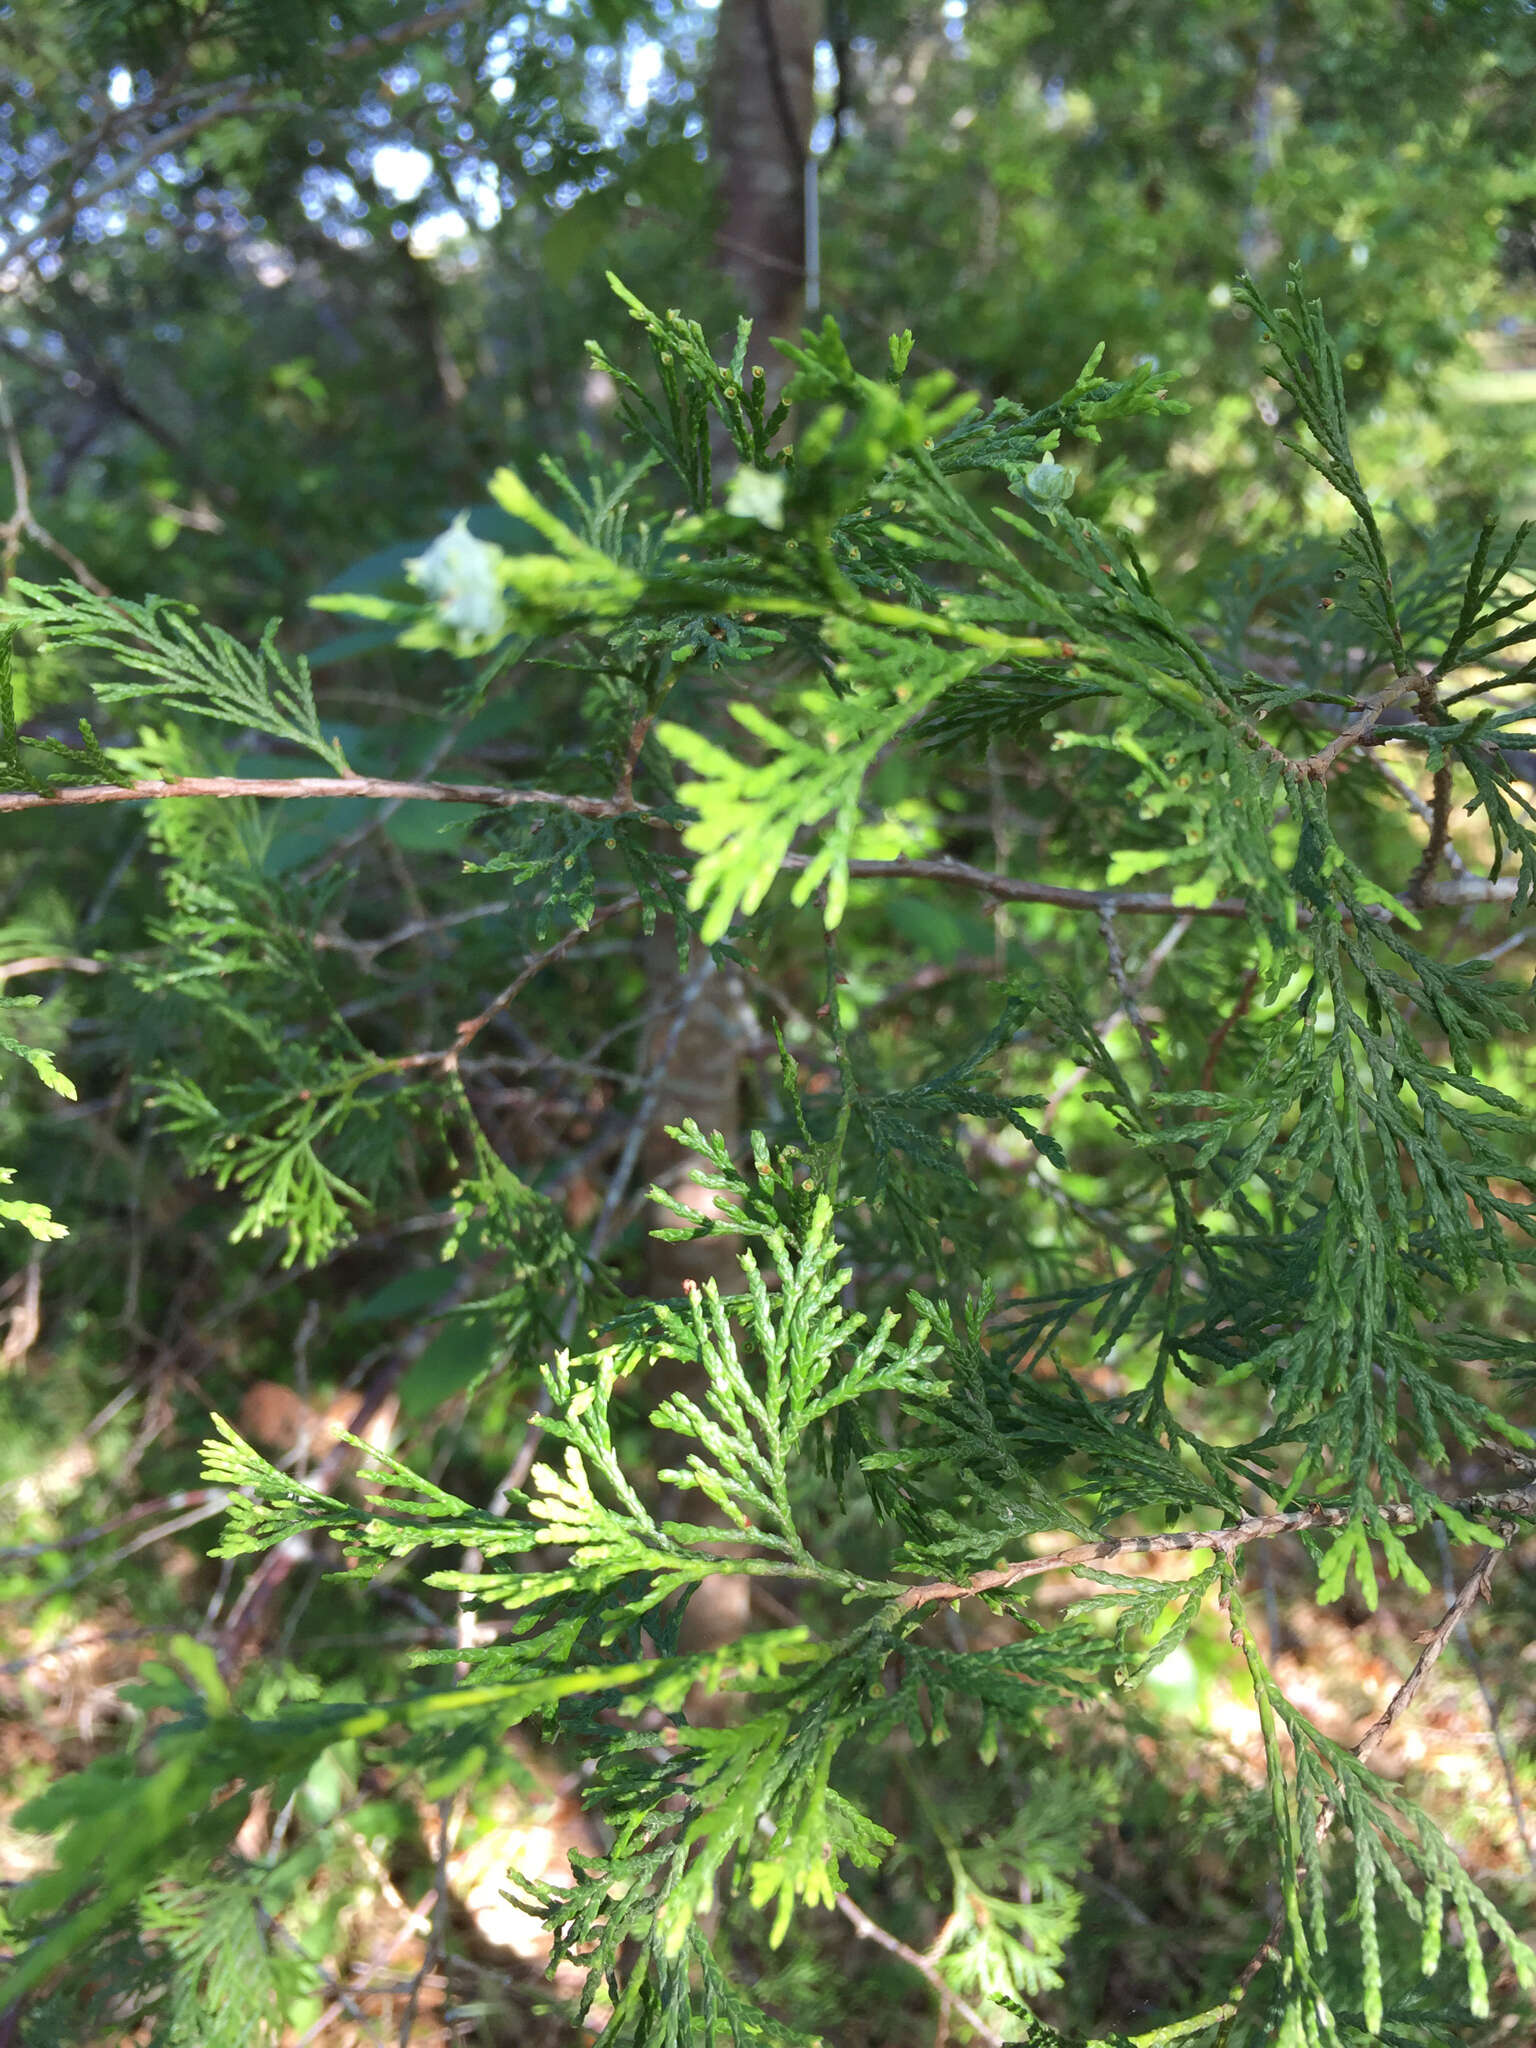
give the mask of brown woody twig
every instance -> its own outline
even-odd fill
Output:
[[[1453,777],[1450,761],[1443,760],[1433,775],[1431,812],[1426,846],[1406,892],[1411,901],[1419,901],[1449,844],[1449,817],[1453,792]],[[1422,722],[1426,725],[1439,724],[1444,717],[1439,701],[1435,674],[1420,678],[1416,691],[1416,704]]]
[[[184,798],[220,799],[251,798],[302,800],[338,797],[473,804],[501,810],[536,804],[562,809],[579,816],[598,819],[634,816],[648,823],[664,823],[656,814],[632,803],[565,793],[436,782],[403,782],[379,777],[304,776],[289,778],[229,777],[183,777],[168,781],[150,779],[124,784],[95,784],[61,787],[45,795],[16,791],[0,791],[0,812]]]
[[[0,986],[10,979],[37,973],[68,970],[89,975],[99,974],[106,971],[106,962],[81,955],[37,955],[0,963]]]
[[[1426,1641],[1413,1668],[1386,1707],[1353,1746],[1352,1754],[1360,1761],[1365,1762],[1417,1696],[1445,1648],[1477,1601],[1487,1597],[1492,1571],[1500,1552],[1483,1549],[1464,1585]],[[1265,1939],[1245,1965],[1234,1986],[1234,1996],[1240,1999],[1266,1962],[1274,1955],[1284,1926],[1284,1907],[1277,1910]],[[1323,1807],[1315,1826],[1314,1845],[1320,1847],[1331,1828],[1337,1809],[1330,1804]]]
[[[0,527],[0,588],[10,582],[23,537],[29,538],[61,560],[80,583],[99,597],[111,597],[107,588],[78,556],[41,524],[32,508],[30,483],[8,392],[0,379],[0,428],[4,435],[15,503],[11,516]]]
[[[454,1046],[441,1053],[411,1055],[397,1064],[402,1066],[439,1065],[449,1071],[455,1070],[464,1051],[473,1040],[498,1014],[509,1006],[538,973],[573,950],[600,925],[639,906],[639,894],[631,893],[597,909],[584,927],[576,927],[526,963],[514,980],[477,1014],[457,1025]]]
[[[1248,1543],[1306,1530],[1339,1527],[1352,1521],[1354,1511],[1346,1506],[1320,1505],[1307,1509],[1251,1516],[1217,1530],[1185,1530],[1100,1539],[976,1574],[964,1581],[938,1581],[905,1588],[897,1604],[904,1610],[1002,1591],[1031,1578],[1084,1565],[1098,1565],[1121,1556],[1212,1550],[1229,1557]],[[1472,1496],[1453,1505],[1473,1515],[1502,1514],[1531,1518],[1536,1515],[1536,1485],[1499,1494]],[[1387,1502],[1376,1508],[1380,1519],[1393,1526],[1414,1526],[1427,1518],[1422,1510],[1407,1502]]]
[[[918,1971],[936,1991],[944,2008],[954,2010],[976,2034],[993,2048],[1003,2048],[1002,2038],[943,1978],[933,1961],[897,1938],[877,1923],[844,1892],[833,1902],[861,1938],[874,1942]]]
[[[337,797],[472,804],[498,810],[539,804],[593,819],[631,818],[663,830],[674,824],[660,812],[622,799],[488,785],[396,781],[378,777],[307,776],[286,778],[197,777],[61,787],[45,795],[24,791],[0,791],[0,813],[182,798],[304,800]],[[1246,898],[1222,898],[1206,904],[1181,902],[1169,892],[1078,888],[1009,876],[950,859],[904,858],[891,860],[851,859],[847,867],[854,879],[933,881],[972,888],[1001,901],[1029,902],[1094,914],[1241,919],[1250,911]],[[1516,894],[1517,877],[1468,877],[1425,886],[1419,901],[1453,908],[1509,900]],[[780,865],[785,873],[805,869],[812,856],[789,853]]]
[[[1103,906],[1097,916],[1105,947],[1110,973],[1121,1002],[1122,1011],[1135,1029],[1146,1061],[1156,1084],[1160,1087],[1166,1085],[1166,1072],[1156,1047],[1152,1030],[1141,1010],[1137,992],[1132,984],[1114,926],[1114,910]]]
[[[1501,1552],[1485,1548],[1480,1552],[1468,1579],[1424,1644],[1419,1657],[1409,1675],[1381,1713],[1354,1745],[1353,1754],[1362,1762],[1368,1759],[1398,1720],[1412,1704],[1455,1632],[1479,1600],[1487,1598],[1492,1572]]]

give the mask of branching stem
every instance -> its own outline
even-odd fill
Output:
[[[877,1923],[845,1893],[837,1897],[835,1905],[859,1936],[876,1944],[917,1970],[933,1988],[945,2007],[957,2013],[981,2040],[996,2048],[1003,2048],[1003,2039],[944,1979],[933,1961],[897,1938]]]
[[[896,1604],[903,1610],[1001,1591],[1030,1578],[1083,1565],[1100,1565],[1116,1557],[1210,1550],[1229,1557],[1248,1543],[1308,1530],[1343,1527],[1355,1517],[1352,1508],[1321,1504],[1308,1509],[1254,1516],[1212,1531],[1184,1530],[1102,1539],[979,1573],[964,1581],[939,1581],[905,1588]],[[1536,1489],[1535,1485],[1497,1495],[1472,1496],[1453,1505],[1472,1516],[1500,1514],[1526,1519],[1536,1518]],[[1388,1502],[1377,1508],[1379,1518],[1394,1527],[1415,1527],[1428,1517],[1410,1502]]]
[[[1354,1745],[1352,1754],[1364,1763],[1413,1702],[1449,1642],[1478,1601],[1487,1597],[1492,1571],[1500,1552],[1485,1549],[1481,1552],[1469,1577],[1426,1642],[1414,1667],[1385,1708]],[[1241,1972],[1234,1991],[1239,2000],[1268,1961],[1274,1956],[1285,1924],[1283,1907],[1276,1915],[1265,1938]],[[1319,1847],[1331,1829],[1337,1808],[1326,1804],[1318,1814],[1313,1847]],[[1224,2048],[1228,2030],[1225,2026],[1216,2048]]]

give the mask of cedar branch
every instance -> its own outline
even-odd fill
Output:
[[[1481,1551],[1469,1577],[1424,1645],[1414,1667],[1385,1708],[1354,1745],[1352,1754],[1364,1763],[1416,1697],[1456,1630],[1461,1626],[1478,1600],[1487,1597],[1493,1569],[1500,1552],[1486,1549]],[[1284,1925],[1284,1908],[1277,1911],[1266,1937],[1244,1967],[1235,1985],[1235,1996],[1240,1999],[1264,1965],[1276,1953]],[[1315,1827],[1314,1846],[1320,1846],[1330,1830],[1338,1809],[1330,1804],[1323,1807]]]
[[[634,803],[558,792],[436,782],[413,783],[374,777],[299,776],[267,778],[229,777],[184,777],[169,781],[148,779],[125,784],[63,786],[45,795],[21,791],[0,791],[0,813],[73,806],[185,798],[230,799],[243,797],[300,800],[336,797],[471,804],[500,810],[532,805],[558,808],[589,819],[635,817],[646,823],[665,824],[662,816]]]
[[[676,822],[660,811],[623,799],[486,785],[398,781],[374,777],[297,776],[272,778],[196,777],[60,787],[43,796],[30,791],[0,790],[0,813],[181,798],[306,800],[333,797],[473,804],[496,810],[539,804],[593,819],[626,818],[662,829]],[[855,879],[933,881],[970,887],[1001,901],[1032,902],[1095,915],[1209,916],[1236,920],[1248,915],[1249,903],[1242,897],[1219,898],[1207,904],[1183,902],[1170,892],[1082,888],[1025,880],[947,858],[850,859],[847,872]],[[1419,900],[1432,905],[1463,907],[1512,899],[1518,885],[1516,876],[1495,878],[1455,877],[1426,886]],[[809,855],[789,854],[781,864],[785,873],[807,867]]]
[[[905,1588],[897,1603],[902,1610],[1005,1590],[1027,1579],[1055,1571],[1100,1564],[1122,1556],[1212,1550],[1229,1557],[1246,1544],[1304,1530],[1340,1527],[1354,1519],[1354,1510],[1344,1506],[1320,1505],[1308,1509],[1251,1516],[1217,1530],[1186,1530],[1101,1539],[976,1574],[965,1581],[938,1581]],[[1453,1504],[1461,1511],[1473,1515],[1505,1514],[1529,1519],[1536,1516],[1536,1484],[1497,1495],[1472,1496]],[[1412,1526],[1426,1519],[1424,1512],[1408,1502],[1388,1502],[1377,1508],[1378,1518],[1395,1527]]]

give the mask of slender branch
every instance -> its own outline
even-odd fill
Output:
[[[38,955],[7,962],[0,962],[0,987],[9,979],[36,973],[66,970],[92,975],[105,972],[107,963],[97,959],[76,955]]]
[[[180,1491],[139,1503],[114,1517],[84,1530],[37,1543],[0,1547],[0,1561],[13,1562],[86,1547],[102,1538],[136,1522],[168,1510],[175,1511],[196,1507],[212,1511],[224,1507],[228,1498],[227,1489],[203,1489]]]
[[[862,1938],[870,1940],[920,1972],[939,1995],[944,2004],[959,2014],[983,2040],[1003,2048],[1002,2039],[941,1976],[932,1957],[915,1950],[878,1924],[844,1892],[833,1902]],[[1234,2015],[1237,2007],[1227,2002],[1188,2018],[1130,2037],[1129,2048],[1167,2048]]]
[[[481,1011],[458,1025],[453,1047],[440,1054],[411,1055],[397,1064],[404,1066],[437,1064],[451,1071],[455,1069],[465,1049],[496,1015],[509,1006],[537,974],[572,950],[600,925],[638,906],[641,900],[638,894],[631,893],[597,909],[584,927],[575,927],[543,952],[529,960],[513,981]]]
[[[641,753],[652,724],[654,714],[646,713],[636,719],[632,727],[621,772],[615,793],[616,800],[626,804],[633,803],[632,790],[634,777]]]
[[[36,1640],[26,1652],[0,1664],[0,1676],[13,1677],[26,1673],[47,1659],[68,1657],[119,1643],[138,1642],[185,1633],[185,1620],[160,1624],[146,1624],[134,1628],[108,1631],[87,1630],[71,1636]],[[361,1643],[380,1640],[378,1635],[358,1636]],[[4,2036],[0,2034],[0,2048],[5,2048]]]
[[[1406,892],[1414,901],[1422,901],[1431,877],[1449,846],[1449,817],[1453,792],[1453,777],[1450,762],[1443,762],[1434,772],[1432,788],[1432,806],[1429,834],[1423,853]]]
[[[1193,921],[1190,915],[1181,913],[1165,932],[1141,964],[1134,980],[1134,994],[1140,995],[1148,992],[1165,961],[1187,934]],[[1057,1086],[1036,1119],[1036,1131],[1042,1135],[1050,1130],[1064,1104],[1090,1073],[1089,1066],[1078,1064]],[[1122,1005],[1095,1026],[1095,1035],[1101,1043],[1106,1042],[1111,1032],[1131,1020]],[[1031,1169],[1042,1155],[1037,1141],[1031,1145],[1018,1163]]]
[[[1415,690],[1419,679],[1412,673],[1398,673],[1386,687],[1363,701],[1358,715],[1317,752],[1310,756],[1288,763],[1299,773],[1315,780],[1324,779],[1336,760],[1351,747],[1369,740],[1386,712]]]
[[[372,777],[299,776],[290,778],[184,777],[169,781],[144,780],[126,784],[64,786],[46,795],[16,791],[0,791],[0,813],[73,806],[186,798],[229,799],[243,797],[300,800],[338,797],[473,804],[498,810],[541,804],[592,819],[631,817],[659,825],[668,822],[646,808],[619,800],[488,785],[463,785],[430,781],[415,783]]]
[[[374,50],[396,46],[422,35],[429,34],[486,11],[486,0],[442,0],[442,4],[428,9],[412,18],[360,34],[346,42],[328,46],[325,55],[330,62],[344,62],[368,55]]]
[[[60,787],[46,795],[14,790],[0,791],[0,813],[182,798],[304,800],[337,797],[472,804],[495,810],[540,805],[595,819],[628,818],[663,830],[676,823],[660,811],[622,799],[488,785],[398,781],[375,777],[296,776],[279,778],[199,777]],[[855,879],[933,881],[970,887],[1001,901],[1030,902],[1091,914],[1242,918],[1250,911],[1246,898],[1221,898],[1207,904],[1183,902],[1169,892],[1081,888],[1033,881],[988,870],[948,858],[902,858],[889,860],[853,859],[847,871]],[[1426,885],[1419,900],[1430,905],[1458,907],[1513,899],[1518,886],[1517,876],[1494,878],[1462,877]],[[783,872],[803,871],[813,856],[789,853],[781,863]]]
[[[1146,1555],[1201,1550],[1217,1551],[1228,1557],[1248,1543],[1305,1530],[1346,1526],[1354,1517],[1354,1510],[1344,1506],[1320,1505],[1308,1509],[1252,1516],[1213,1531],[1185,1530],[1102,1539],[979,1573],[964,1582],[940,1581],[905,1588],[896,1604],[903,1610],[1004,1590],[1029,1578],[1134,1554]],[[1454,1505],[1472,1514],[1504,1513],[1529,1518],[1536,1516],[1536,1485],[1497,1495],[1473,1496]],[[1407,1502],[1388,1502],[1377,1507],[1378,1518],[1393,1526],[1414,1526],[1426,1519],[1425,1512]]]
[[[0,791],[0,813],[75,806],[190,798],[303,800],[337,797],[465,803],[505,809],[536,804],[557,808],[588,818],[631,818],[660,827],[672,821],[624,797],[602,798],[547,791],[436,782],[409,783],[374,777],[299,776],[278,778],[197,777],[61,787],[45,796],[27,791]],[[856,878],[926,880],[965,884],[1002,900],[1036,902],[1096,914],[1207,915],[1238,919],[1248,913],[1244,898],[1220,899],[1209,905],[1182,905],[1168,893],[1085,889],[1028,881],[947,859],[908,859],[849,861],[849,873]],[[812,856],[791,853],[782,864],[785,871],[805,869]]]
[[[1519,891],[1520,879],[1517,875],[1506,875],[1495,878],[1470,876],[1426,883],[1417,900],[1422,904],[1442,907],[1465,907],[1513,900]]]
[[[1412,787],[1377,757],[1367,756],[1376,774],[1396,792],[1420,821],[1431,827],[1431,838],[1435,831],[1436,811],[1420,797]],[[1447,822],[1440,851],[1453,875],[1459,879],[1468,877],[1469,870],[1450,839]],[[1447,782],[1447,813],[1450,786]]]
[[[14,511],[0,527],[0,588],[9,585],[24,534],[57,557],[85,587],[99,597],[110,597],[109,591],[78,556],[41,524],[32,508],[30,482],[7,388],[0,379],[0,428],[4,435],[14,497]]]
[[[111,1571],[139,1552],[225,1510],[228,1497],[221,1489],[201,1489],[187,1492],[184,1497],[191,1505],[164,1522],[140,1534],[103,1557],[94,1560],[60,1580],[51,1581],[43,1591],[29,1596],[25,1604],[29,1608],[38,1606],[99,1573]]]
[[[1136,1031],[1146,1062],[1158,1088],[1166,1086],[1166,1072],[1156,1046],[1152,1029],[1141,1010],[1136,989],[1132,985],[1114,925],[1115,912],[1110,907],[1102,907],[1098,919],[1112,980],[1120,997],[1122,1010]]]
[[[1167,891],[1088,889],[1038,882],[1001,874],[948,858],[902,858],[890,860],[854,859],[847,864],[851,878],[929,880],[972,887],[1001,901],[1033,902],[1098,915],[1107,910],[1113,915],[1198,916],[1238,919],[1248,915],[1249,903],[1242,897],[1221,898],[1207,904],[1183,902]],[[1506,875],[1495,880],[1476,877],[1454,878],[1426,886],[1421,900],[1426,904],[1455,907],[1513,899],[1519,878]],[[790,854],[782,862],[783,871],[801,870],[809,864],[811,855]],[[1303,905],[1298,914],[1306,922],[1310,914]]]
[[[1442,760],[1433,777],[1428,839],[1420,861],[1408,885],[1407,893],[1411,900],[1419,901],[1449,845],[1449,819],[1453,793],[1453,776],[1450,760]],[[1446,720],[1440,706],[1434,674],[1420,678],[1416,691],[1416,703],[1421,721],[1429,727]]]
[[[907,857],[888,860],[854,859],[847,864],[850,876],[858,879],[925,880],[969,886],[1003,901],[1032,902],[1093,914],[1182,916],[1186,914],[1238,919],[1247,915],[1248,905],[1244,898],[1224,898],[1207,905],[1179,903],[1169,892],[1078,888],[1021,879],[948,858]],[[812,856],[790,854],[781,863],[786,872],[808,867]]]
[[[1003,2038],[943,1979],[934,1962],[885,1930],[845,1893],[837,1895],[834,1904],[862,1938],[874,1942],[918,1971],[931,1985],[945,2006],[955,2011],[978,2036],[994,2048],[1003,2048]]]
[[[1353,1754],[1362,1762],[1368,1759],[1398,1720],[1412,1704],[1451,1639],[1478,1601],[1487,1597],[1492,1573],[1501,1552],[1485,1548],[1480,1552],[1472,1570],[1459,1593],[1425,1643],[1411,1673],[1394,1694],[1387,1706],[1354,1745]]]
[[[1233,1027],[1249,1010],[1259,977],[1259,968],[1249,968],[1237,998],[1211,1037],[1199,1084],[1201,1091],[1209,1092],[1214,1087],[1214,1079],[1222,1048]]]
[[[1505,1785],[1516,1835],[1520,1842],[1530,1876],[1536,1881],[1536,1852],[1513,1760],[1501,1724],[1501,1711],[1468,1628],[1464,1623],[1457,1632],[1456,1643],[1460,1654],[1477,1687]],[[1454,1598],[1455,1586],[1450,1543],[1443,1522],[1436,1522],[1434,1533],[1441,1563],[1444,1594],[1448,1603]],[[1536,1463],[1507,1447],[1492,1446],[1528,1479],[1536,1472]]]
[[[473,905],[436,917],[416,917],[380,938],[369,940],[355,939],[341,933],[315,932],[312,942],[317,950],[342,951],[357,959],[365,971],[371,970],[380,954],[407,942],[486,917],[504,914],[514,908],[513,899],[498,899],[489,903]],[[0,976],[18,971],[14,965],[8,969],[0,966]],[[94,972],[98,963],[90,964]]]
[[[1367,1761],[1392,1727],[1413,1702],[1445,1648],[1478,1600],[1487,1597],[1492,1571],[1500,1552],[1482,1550],[1469,1577],[1424,1645],[1414,1667],[1385,1708],[1353,1746],[1352,1754],[1361,1762]],[[1285,1925],[1284,1907],[1277,1910],[1264,1940],[1245,1965],[1234,1987],[1239,2000],[1262,1968],[1276,1952]],[[1314,1847],[1320,1846],[1332,1827],[1337,1808],[1327,1803],[1319,1813],[1314,1832]]]

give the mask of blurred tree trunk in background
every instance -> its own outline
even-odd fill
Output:
[[[763,366],[772,392],[788,368],[769,345],[771,337],[794,333],[802,313],[805,281],[805,163],[814,115],[814,64],[820,12],[819,0],[723,0],[712,80],[711,149],[720,167],[719,265],[754,324],[748,361]],[[754,1023],[738,973],[713,969],[706,949],[693,942],[685,974],[679,961],[675,930],[669,921],[657,930],[650,953],[653,1018],[641,1067],[653,1079],[655,1107],[641,1160],[647,1183],[670,1182],[674,1194],[704,1212],[713,1208],[712,1194],[693,1185],[687,1170],[698,1161],[666,1133],[689,1118],[735,1145],[739,1137],[741,1062]],[[652,1239],[647,1248],[647,1280],[653,1295],[667,1297],[714,1279],[723,1294],[739,1287],[738,1241],[717,1236],[692,1243]],[[733,1640],[749,1626],[748,1581],[722,1578],[706,1582],[693,1598],[684,1631],[692,1647],[702,1648]],[[679,1222],[673,1213],[652,1203],[646,1221],[651,1231]]]
[[[805,157],[814,114],[812,89],[819,8],[816,0],[725,0],[720,12],[712,91],[712,150],[721,165],[720,263],[754,325],[750,359],[772,375],[784,362],[768,346],[771,336],[794,332],[803,301],[805,241],[804,200]],[[650,1181],[665,1180],[690,1158],[665,1132],[688,1117],[733,1141],[739,1129],[738,1094],[744,999],[738,976],[707,971],[707,955],[696,947],[684,979],[671,926],[658,931],[650,956],[654,1019],[642,1066],[650,1074],[666,1062],[641,1166]],[[676,1295],[685,1281],[735,1285],[736,1256],[729,1240],[711,1239],[694,1244],[651,1243],[650,1279],[656,1292]],[[653,1208],[653,1227],[677,1219]],[[688,1012],[677,1021],[687,988]]]
[[[711,151],[719,167],[721,207],[716,246],[720,267],[733,284],[741,307],[755,322],[749,361],[762,364],[771,383],[784,374],[784,363],[767,347],[771,336],[793,334],[802,313],[805,279],[805,171],[813,122],[815,49],[821,33],[821,0],[722,0],[712,78]]]

